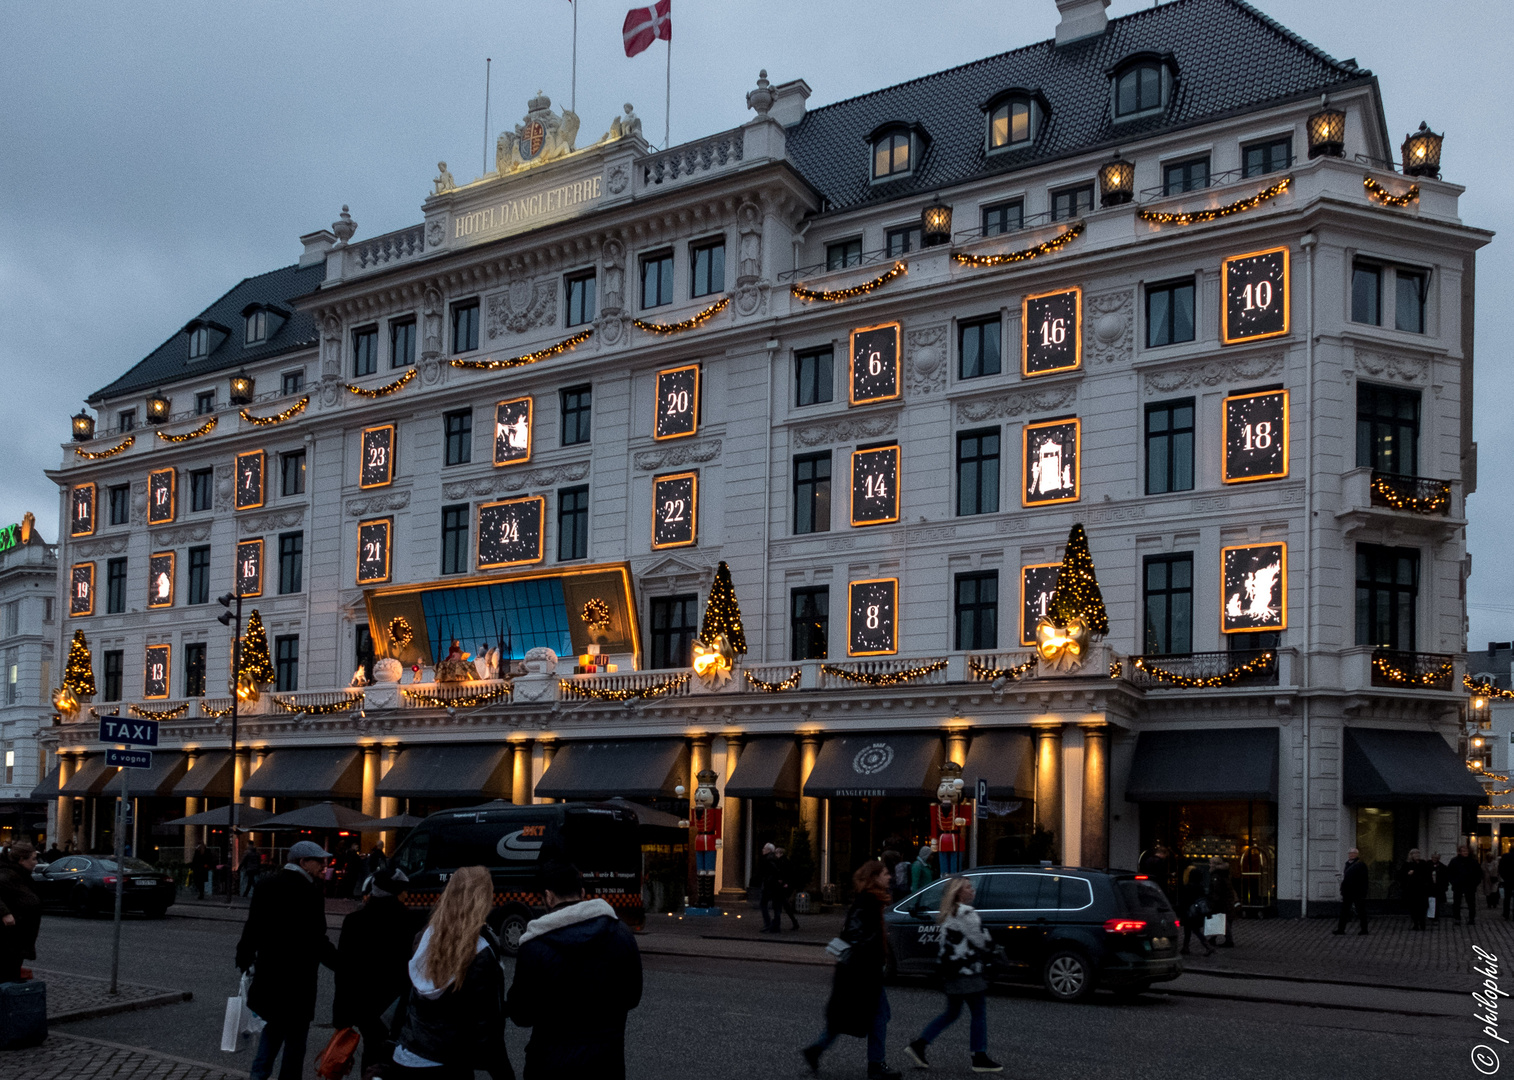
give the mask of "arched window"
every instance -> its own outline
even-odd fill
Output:
[[[1161,108],[1163,104],[1163,70],[1161,65],[1155,62],[1142,62],[1129,67],[1117,76],[1115,83],[1115,116],[1120,117],[1153,111]]]
[[[263,342],[267,337],[267,311],[261,308],[256,308],[247,312],[245,316],[245,344],[250,345]]]
[[[1029,142],[1033,136],[1033,107],[1030,101],[1022,99],[1010,99],[1000,104],[991,111],[989,118],[989,149],[994,150]]]
[[[875,140],[873,146],[873,175],[875,179],[907,173],[911,168],[911,135],[905,131],[896,131],[884,135]]]
[[[202,326],[191,329],[189,337],[189,354],[191,360],[205,357],[209,351],[209,330]]]

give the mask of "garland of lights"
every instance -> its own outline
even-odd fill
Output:
[[[1423,497],[1417,496],[1404,496],[1397,493],[1385,476],[1375,476],[1371,483],[1371,491],[1394,509],[1403,510],[1423,515],[1437,515],[1446,512],[1450,503],[1450,484],[1442,481],[1433,495]]]
[[[570,351],[588,339],[593,333],[593,328],[588,328],[545,349],[504,360],[487,359],[483,360],[452,359],[448,362],[455,368],[471,370],[501,370],[526,365]]]
[[[1117,660],[1112,660],[1109,665],[1109,676],[1112,680],[1120,678],[1123,672],[1123,666],[1121,662]]]
[[[307,406],[310,400],[308,395],[302,398],[285,410],[271,416],[259,417],[250,414],[246,408],[242,408],[239,413],[242,419],[257,426],[268,426],[284,422],[303,411]]]
[[[129,435],[117,445],[101,451],[89,451],[76,447],[75,452],[78,457],[88,460],[99,460],[109,458],[117,455],[134,445],[135,435]]]
[[[330,715],[349,711],[362,705],[364,699],[361,694],[341,701],[318,705],[302,705],[292,698],[272,698],[275,705],[284,712],[293,713],[303,712],[310,716]]]
[[[201,715],[206,717],[219,719],[231,715],[233,705],[229,704],[224,707],[214,707],[209,704],[209,699],[200,699],[199,706]]]
[[[417,369],[412,367],[404,375],[392,382],[372,389],[368,389],[351,384],[345,384],[348,391],[360,396],[371,400],[397,392],[417,376]]]
[[[507,699],[513,690],[513,682],[507,681],[504,686],[491,688],[475,694],[449,694],[435,690],[400,690],[406,699],[412,703],[424,706],[450,708],[470,708]]]
[[[1390,685],[1418,688],[1434,688],[1435,683],[1447,678],[1453,673],[1453,665],[1451,661],[1444,661],[1433,670],[1416,674],[1412,674],[1394,665],[1383,656],[1373,657],[1372,663],[1374,670]]]
[[[1496,699],[1514,699],[1514,690],[1506,690],[1498,687],[1490,681],[1484,681],[1474,680],[1470,674],[1464,674],[1462,682],[1465,688],[1472,694]]]
[[[1420,189],[1418,184],[1413,184],[1401,195],[1394,195],[1386,188],[1369,176],[1364,176],[1363,182],[1368,195],[1382,205],[1397,208],[1401,208],[1408,205],[1419,197]]]
[[[847,669],[824,663],[821,668],[825,673],[851,681],[878,687],[891,686],[913,681],[926,676],[947,666],[947,660],[940,660],[927,664],[895,672],[871,673]]]
[[[158,438],[166,442],[175,443],[182,443],[210,433],[217,426],[217,417],[212,416],[201,426],[191,431],[177,435],[167,434],[160,430],[155,432]]]
[[[974,659],[968,659],[968,666],[971,673],[980,680],[991,681],[1003,678],[1009,681],[1016,681],[1036,665],[1036,657],[1032,656],[1029,660],[1017,665],[1007,668],[991,668]]]
[[[1141,209],[1136,212],[1142,220],[1158,224],[1173,224],[1184,225],[1207,222],[1251,210],[1286,191],[1291,185],[1293,177],[1284,178],[1253,196],[1220,207],[1184,213],[1157,212]]]
[[[991,255],[981,255],[954,253],[952,257],[955,262],[970,267],[993,267],[1021,262],[1058,251],[1082,234],[1086,227],[1085,222],[1079,221],[1057,236],[1040,244],[1013,252]]]
[[[148,709],[130,702],[127,707],[130,714],[140,718],[157,721],[175,720],[187,714],[189,706],[186,702],[177,706],[160,710]]]
[[[388,624],[387,631],[391,640],[396,647],[403,648],[413,640],[413,630],[405,616],[400,615],[392,618]]]
[[[802,673],[802,669],[796,669],[789,677],[777,682],[771,682],[763,680],[755,676],[749,671],[743,670],[744,679],[751,686],[766,693],[779,693],[794,689],[798,686]]]
[[[709,307],[689,318],[675,323],[654,323],[639,319],[633,319],[632,323],[639,329],[652,334],[666,336],[684,332],[698,327],[726,308],[730,302],[730,297],[726,295]]]
[[[1182,688],[1214,688],[1234,685],[1244,676],[1263,672],[1273,660],[1273,653],[1266,652],[1221,674],[1207,677],[1191,677],[1148,663],[1144,657],[1136,657],[1131,661],[1136,669],[1145,672],[1158,680]]]
[[[907,273],[907,263],[901,260],[895,262],[891,268],[882,275],[869,281],[845,289],[833,290],[810,290],[798,284],[791,285],[791,294],[796,298],[807,301],[821,301],[841,302],[868,294],[897,277]]]
[[[633,698],[652,699],[680,689],[689,682],[690,674],[684,673],[666,679],[658,683],[643,688],[602,689],[568,679],[559,679],[559,691],[567,697],[580,697],[593,700],[623,702]]]

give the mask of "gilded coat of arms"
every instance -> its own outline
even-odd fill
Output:
[[[504,132],[497,138],[496,165],[500,175],[506,175],[522,169],[566,156],[575,150],[575,140],[580,124],[579,116],[569,110],[553,113],[550,98],[540,92],[528,102],[528,114],[513,132]]]

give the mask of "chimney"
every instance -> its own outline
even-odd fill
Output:
[[[304,248],[298,265],[302,268],[324,262],[327,253],[335,243],[335,235],[329,230],[323,229],[299,237]]]
[[[811,89],[803,79],[796,79],[773,87],[774,100],[768,112],[769,116],[785,127],[792,126],[800,122],[806,113],[806,99],[811,95]]]
[[[1090,37],[1100,35],[1104,32],[1108,22],[1106,10],[1111,0],[1056,0],[1056,5],[1062,17],[1056,28],[1055,44],[1059,46]]]

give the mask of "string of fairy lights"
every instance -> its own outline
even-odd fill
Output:
[[[943,659],[893,672],[870,672],[850,669],[824,663],[820,669],[827,674],[844,680],[863,684],[874,687],[886,687],[911,682],[927,676],[946,667],[948,662]]]
[[[1188,676],[1151,663],[1139,656],[1132,658],[1132,666],[1160,681],[1181,688],[1215,688],[1231,686],[1246,676],[1261,673],[1268,670],[1274,659],[1272,652],[1265,652],[1250,660],[1232,667],[1227,671],[1211,676]]]
[[[133,445],[135,441],[135,435],[128,435],[121,442],[114,446],[100,451],[89,451],[76,447],[75,452],[78,457],[87,460],[101,460],[110,458],[122,453]]]
[[[205,717],[219,719],[230,715],[233,707],[229,699],[219,699],[228,701],[225,706],[214,706],[210,704],[210,699],[200,699],[199,704],[200,714]]]
[[[1056,252],[1070,243],[1085,231],[1086,223],[1080,220],[1061,233],[1042,243],[1016,251],[989,255],[981,255],[965,253],[954,253],[952,257],[957,264],[975,268],[994,267],[1018,263]]]
[[[364,699],[363,695],[355,695],[342,700],[319,704],[300,704],[295,698],[280,698],[275,695],[272,699],[276,707],[287,713],[304,713],[309,716],[321,716],[345,713],[362,706]]]
[[[968,663],[969,671],[977,678],[984,681],[994,681],[1002,678],[1008,681],[1016,681],[1033,668],[1038,660],[1033,656],[1022,663],[1006,668],[1000,668],[990,667],[973,658],[969,658]]]
[[[645,332],[660,336],[669,336],[685,332],[697,328],[707,322],[730,304],[730,296],[725,296],[706,308],[687,319],[671,323],[655,323],[640,319],[632,319],[633,325]]]
[[[369,389],[352,384],[345,384],[345,388],[350,392],[356,395],[370,400],[390,395],[398,391],[417,377],[417,370],[412,367],[400,377],[392,382],[381,386]]]
[[[527,365],[568,352],[589,339],[593,333],[592,327],[582,331],[543,349],[505,360],[489,359],[480,360],[454,359],[449,361],[450,365],[458,369],[491,371],[508,369]]]
[[[1438,515],[1446,512],[1450,504],[1450,484],[1444,481],[1436,482],[1435,493],[1425,496],[1405,495],[1395,491],[1391,482],[1386,477],[1378,476],[1371,481],[1371,492],[1392,508],[1423,515]]]
[[[675,692],[687,685],[691,677],[689,673],[682,673],[643,687],[604,688],[567,678],[559,679],[559,690],[564,696],[599,701],[622,702],[635,698],[649,700]]]
[[[475,707],[507,700],[513,691],[513,682],[507,681],[503,685],[491,687],[474,693],[453,693],[437,689],[429,690],[414,690],[402,689],[401,693],[409,701],[420,706],[449,708],[454,709]]]
[[[866,295],[907,272],[907,262],[899,260],[885,273],[868,281],[844,289],[828,290],[811,290],[797,283],[791,286],[791,294],[798,299],[808,301],[825,301],[838,303]]]
[[[1188,212],[1158,212],[1140,209],[1136,213],[1141,219],[1154,224],[1170,224],[1185,225],[1208,222],[1254,209],[1288,190],[1294,179],[1290,176],[1282,179],[1265,189],[1250,197],[1233,202],[1224,206]]]
[[[1420,196],[1420,188],[1418,184],[1412,184],[1404,193],[1396,195],[1370,176],[1364,176],[1363,181],[1364,187],[1369,197],[1382,205],[1395,208],[1402,208],[1415,201]]]
[[[779,693],[795,689],[799,684],[803,670],[796,668],[791,675],[780,681],[765,681],[754,675],[749,671],[743,670],[743,676],[748,685],[765,693]]]
[[[167,721],[177,719],[187,714],[189,707],[188,703],[184,703],[165,709],[149,709],[134,703],[129,703],[127,707],[129,713],[139,718],[157,721]]]
[[[299,414],[308,406],[310,399],[308,395],[303,397],[281,412],[265,417],[254,416],[245,407],[239,411],[240,418],[256,426],[269,426],[284,422]]]
[[[1389,685],[1417,688],[1434,688],[1436,684],[1449,679],[1453,671],[1452,661],[1444,661],[1431,670],[1416,673],[1407,671],[1399,667],[1383,656],[1374,656],[1372,661],[1373,669]]]
[[[1495,699],[1514,699],[1514,690],[1507,690],[1496,686],[1490,681],[1475,680],[1470,674],[1464,674],[1462,682],[1465,688],[1474,695]]]
[[[217,425],[217,417],[212,416],[199,427],[191,431],[180,434],[169,434],[160,430],[155,432],[158,439],[171,443],[183,443],[210,433]]]

